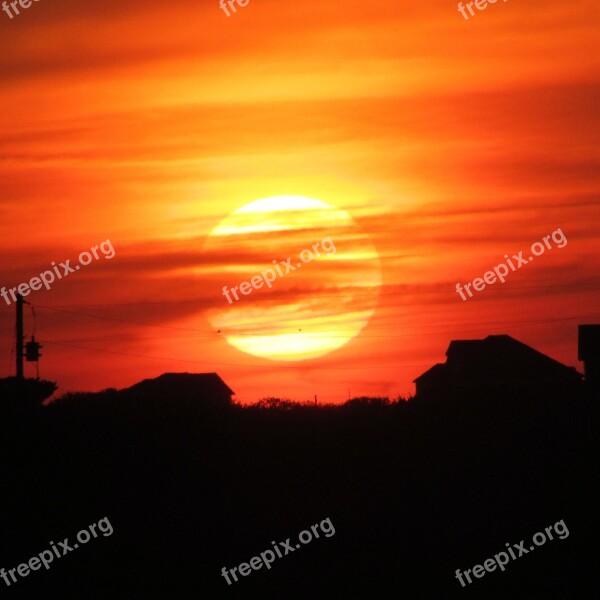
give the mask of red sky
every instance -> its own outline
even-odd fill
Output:
[[[599,32],[600,10],[595,0],[512,0],[492,5],[465,22],[453,2],[346,2],[254,0],[227,18],[215,0],[160,3],[41,0],[11,20],[0,12],[0,286],[12,287],[93,246],[109,238],[117,252],[112,260],[101,259],[25,298],[36,307],[36,336],[44,345],[40,376],[57,381],[61,391],[125,386],[167,371],[217,371],[244,402],[268,396],[341,401],[349,396],[411,394],[413,378],[444,357],[449,340],[507,333],[563,362],[581,369],[576,353],[577,323],[600,322]],[[205,243],[208,233],[235,210],[255,200],[280,195],[313,197],[346,212],[379,255],[382,282],[372,316],[360,333],[331,353],[302,361],[266,360],[230,345],[206,315],[231,310],[220,290],[301,251],[297,237],[283,235],[267,245],[262,231],[214,249]],[[340,318],[327,323],[314,314],[300,335],[335,330],[342,337],[361,305],[359,292],[348,303],[346,293],[365,279],[354,237],[314,220],[304,230],[316,241],[330,234],[343,258],[318,271],[317,264],[245,299],[247,335],[254,335],[253,322],[280,327],[282,297],[325,305]],[[464,303],[454,290],[522,250],[528,258],[530,245],[560,228],[569,242],[551,250]],[[14,307],[0,301],[0,377],[11,373]],[[33,316],[26,306],[26,335],[32,334]]]

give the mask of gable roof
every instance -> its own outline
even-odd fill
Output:
[[[491,335],[481,340],[461,340],[451,342],[446,355],[448,365],[456,365],[471,366],[484,374],[489,368],[494,371],[510,369],[505,375],[522,376],[530,376],[556,374],[561,371],[576,371],[573,367],[569,367],[555,360],[508,335]]]
[[[200,393],[204,395],[223,394],[234,395],[234,391],[228,387],[217,373],[165,373],[156,378],[143,380],[123,390],[124,391],[148,393],[166,393],[175,391],[189,393]]]
[[[512,379],[550,377],[562,375],[573,377],[581,376],[575,368],[567,366],[515,339],[508,335],[491,335],[481,340],[454,340],[450,342],[446,355],[446,363],[436,365],[415,379],[414,382],[437,379],[450,374],[461,377],[468,378],[494,377],[500,375],[506,379]]]
[[[439,379],[444,376],[445,372],[445,365],[441,363],[437,363],[429,369],[412,381],[414,382],[428,380],[434,380]]]

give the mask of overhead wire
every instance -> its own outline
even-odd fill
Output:
[[[49,306],[37,305],[37,307],[95,319],[113,321],[142,326],[196,333],[201,335],[183,337],[211,338],[217,335],[225,335],[248,336],[254,337],[264,335],[274,335],[269,333],[259,332],[242,332],[234,330],[213,330],[178,327],[111,317],[103,315],[97,315],[75,311],[69,311]],[[548,319],[534,319],[498,322],[499,321],[475,322],[469,322],[469,325],[493,325],[497,327],[526,325],[573,320],[582,320],[600,317],[600,313],[588,313],[590,314]],[[451,327],[460,328],[460,333],[471,333],[485,330],[480,328],[470,329],[464,329],[460,323],[446,323],[425,324],[429,327]],[[347,337],[347,332],[340,330],[332,330],[328,332],[312,332],[303,328],[303,333],[312,334],[320,334],[324,337],[332,338],[339,337]],[[423,335],[421,332],[390,335],[381,335],[361,334],[361,338],[397,338]],[[389,327],[368,326],[366,330],[383,330],[388,331]],[[456,331],[437,331],[436,334],[454,334]],[[298,330],[277,332],[281,334],[296,333]],[[86,339],[77,341],[92,341]]]
[[[306,359],[305,364],[299,365],[283,364],[279,363],[275,365],[271,364],[233,363],[208,362],[200,360],[194,360],[146,355],[94,348],[86,347],[68,343],[58,342],[45,342],[48,344],[59,345],[96,352],[114,354],[133,357],[159,360],[164,361],[171,361],[182,362],[215,366],[230,366],[260,368],[267,368],[271,369],[275,366],[284,369],[298,369],[309,370],[312,368],[317,368],[306,364]],[[343,370],[370,369],[375,368],[417,367],[425,367],[429,366],[428,364],[400,365],[395,363],[389,366],[381,365],[365,367],[357,366],[347,367],[319,366],[320,369]]]
[[[39,308],[96,319],[121,322],[129,324],[188,332],[200,333],[201,335],[150,338],[135,338],[135,341],[158,339],[184,339],[211,338],[217,335],[244,335],[251,336],[270,335],[263,333],[246,333],[231,331],[211,331],[147,323],[100,315],[96,315],[62,309],[55,306],[35,305]],[[87,343],[120,341],[118,338],[111,337],[102,339],[51,340],[44,343],[81,349],[89,351],[128,356],[139,358],[200,364],[215,366],[262,367],[272,368],[274,360],[269,364],[235,363],[210,362],[169,357],[163,357],[95,348],[77,345],[81,342]],[[541,324],[564,321],[589,319],[600,316],[600,312],[591,314],[548,319],[534,319],[498,322],[471,322],[470,325],[493,325],[497,328],[507,326],[529,326],[533,324]],[[367,338],[398,338],[423,335],[421,332],[390,335],[361,335]],[[376,365],[374,368],[425,367],[429,364],[395,364],[389,365]],[[305,363],[301,365],[294,365],[277,363],[276,367],[291,369],[297,368],[306,369],[311,367]],[[345,367],[331,367],[327,366],[326,369],[342,370],[369,369],[374,366],[364,367],[357,366]],[[428,325],[438,327],[445,325],[450,326],[461,327],[460,323],[439,323]],[[460,329],[459,333],[468,333],[488,330],[487,329]],[[33,333],[37,325],[37,316],[35,312],[35,307],[31,305],[34,318]],[[458,333],[455,331],[436,331],[438,335],[453,334]],[[337,336],[324,332],[324,337],[347,337],[346,334]],[[13,351],[11,351],[11,363],[13,357],[15,344],[13,341]],[[123,338],[121,341],[128,341],[132,338]],[[309,330],[302,333],[311,334]],[[375,329],[389,329],[373,327]]]

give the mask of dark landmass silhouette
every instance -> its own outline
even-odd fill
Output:
[[[523,397],[506,398],[504,403],[461,403],[460,397],[438,402],[390,402],[383,399],[356,399],[343,406],[306,406],[270,400],[270,407],[182,403],[170,397],[122,400],[114,390],[73,401],[58,402],[22,417],[5,417],[2,422],[3,538],[0,566],[11,569],[44,549],[105,516],[109,518],[115,532],[55,562],[49,571],[36,571],[4,591],[16,598],[357,598],[543,598],[585,597],[596,583],[594,550],[597,528],[597,504],[598,398],[585,393],[551,402]],[[454,577],[456,568],[467,569],[503,550],[506,542],[517,543],[563,518],[571,536],[552,543],[463,589]],[[336,536],[313,543],[228,587],[220,573],[222,567],[234,567],[269,547],[272,540],[282,541],[329,516],[335,527]]]
[[[215,374],[166,374],[122,390],[69,394],[47,406],[17,414],[9,411],[1,414],[2,536],[0,567],[14,568],[45,549],[106,516],[114,527],[112,536],[95,540],[3,590],[6,597],[57,599],[209,598],[361,600],[462,598],[528,600],[532,598],[595,598],[598,594],[596,547],[598,536],[598,433],[600,393],[594,385],[577,384],[572,390],[530,394],[488,377],[485,392],[465,393],[443,387],[412,399],[355,398],[341,406],[301,404],[271,397],[247,407],[231,402],[232,390]],[[233,568],[271,547],[271,541],[295,540],[299,532],[328,517],[335,527],[335,536],[318,540],[229,586],[221,575],[222,567]],[[454,574],[478,564],[563,519],[570,537],[552,541],[462,589]]]

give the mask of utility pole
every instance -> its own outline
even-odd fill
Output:
[[[24,301],[22,295],[17,294],[16,311],[16,333],[17,337],[16,350],[16,375],[18,380],[24,380],[23,362],[24,352],[23,340],[24,342],[23,325],[23,305]]]

